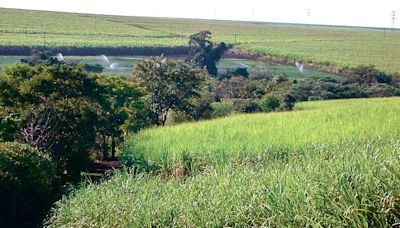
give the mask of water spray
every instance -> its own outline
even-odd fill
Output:
[[[304,71],[304,65],[301,61],[301,63],[297,61],[296,62],[295,64],[297,68],[302,74]]]

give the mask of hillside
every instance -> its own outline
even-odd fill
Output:
[[[340,226],[389,226],[399,223],[400,175],[399,145],[400,141],[400,98],[385,98],[381,99],[360,99],[299,103],[293,112],[246,115],[240,115],[214,120],[146,130],[132,137],[124,151],[125,162],[135,167],[129,171],[120,172],[112,179],[99,185],[94,184],[77,191],[75,195],[64,199],[53,209],[53,214],[46,224],[54,226],[91,226],[95,227],[114,226],[170,226],[187,227],[258,226]],[[147,174],[134,175],[134,170],[152,172]]]
[[[372,64],[388,72],[400,72],[400,65],[394,60],[400,58],[400,32],[396,30],[369,29],[363,28],[317,26],[265,23],[257,23],[225,21],[177,19],[115,16],[62,13],[20,10],[0,8],[0,43],[1,47],[16,46],[41,46],[94,47],[174,47],[187,45],[188,36],[201,30],[209,30],[213,33],[215,41],[222,41],[232,44],[236,44],[235,50],[241,52],[268,56],[275,61],[280,61],[292,63],[297,60],[307,61],[309,66],[316,64],[320,68],[335,71],[340,68],[362,64]],[[69,29],[64,29],[67,24]]]

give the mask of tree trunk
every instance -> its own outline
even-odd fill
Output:
[[[107,151],[108,153],[107,148],[107,146],[106,137],[104,133],[102,135],[102,142],[101,151],[103,155],[103,160],[107,159],[108,156]]]
[[[112,158],[116,158],[115,157],[116,150],[115,149],[116,145],[114,133],[112,135],[112,146],[111,144],[112,148],[112,152],[111,150],[112,154]]]
[[[169,109],[166,109],[162,114],[162,120],[161,118],[162,126],[166,126],[165,125],[166,122]]]

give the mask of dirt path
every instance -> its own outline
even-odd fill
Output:
[[[94,162],[91,172],[95,173],[102,174],[106,173],[107,171],[111,171],[115,169],[121,169],[122,167],[122,165],[119,159],[117,158],[113,160],[98,161]]]

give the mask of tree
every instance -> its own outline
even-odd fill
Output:
[[[46,109],[40,112],[33,112],[26,122],[26,124],[22,127],[20,131],[20,135],[21,141],[34,147],[42,151],[49,151],[55,142],[55,135],[57,131],[56,113],[50,109]]]
[[[152,112],[155,114],[155,123],[165,125],[169,111],[173,109],[177,111],[189,112],[191,109],[189,98],[198,97],[204,81],[205,81],[205,74],[200,70],[191,68],[190,66],[182,62],[167,60],[162,56],[159,57],[153,57],[147,60],[142,61],[135,67],[134,71],[129,80],[133,81],[145,88],[148,94],[148,100],[150,104]]]
[[[1,106],[0,113],[1,127],[0,137],[4,140],[11,141],[20,139],[47,154],[56,162],[59,174],[69,180],[80,179],[80,172],[86,168],[90,163],[89,155],[92,150],[99,148],[98,135],[104,134],[111,138],[113,153],[115,155],[116,140],[124,130],[138,129],[138,114],[142,106],[141,102],[142,90],[132,83],[115,78],[107,78],[106,76],[90,73],[84,70],[83,66],[77,66],[60,63],[55,64],[50,61],[46,61],[36,66],[30,66],[26,64],[18,64],[7,69],[5,75],[0,77],[0,102]],[[2,126],[12,122],[12,127],[6,128]],[[14,131],[21,129],[19,134]],[[104,132],[99,131],[104,127]]]
[[[93,130],[97,120],[95,109],[98,105],[95,104],[99,99],[101,89],[96,82],[94,76],[90,75],[81,68],[60,63],[56,64],[50,61],[46,61],[36,66],[29,66],[25,64],[18,64],[7,69],[5,74],[0,79],[0,93],[6,95],[0,97],[0,103],[3,104],[2,108],[10,110],[21,119],[20,125],[22,140],[50,155],[57,164],[60,176],[64,176],[69,179],[79,179],[80,173],[89,163],[89,152],[95,145],[96,132]],[[51,110],[51,121],[46,121],[45,110]],[[55,122],[57,127],[53,127]]]
[[[217,76],[218,70],[216,66],[222,55],[228,48],[226,44],[222,42],[220,44],[216,45],[211,42],[211,31],[201,31],[201,32],[191,35],[189,41],[189,46],[191,47],[189,60],[197,67],[202,69],[205,67],[210,75]]]
[[[99,76],[97,81],[105,90],[105,98],[106,98],[102,104],[99,115],[99,120],[100,124],[96,127],[100,133],[101,141],[101,150],[105,159],[107,156],[107,138],[111,138],[111,154],[112,158],[115,158],[117,140],[131,132],[136,132],[142,127],[146,125],[146,121],[142,121],[145,115],[143,112],[144,108],[144,104],[140,98],[144,95],[144,90],[133,83],[122,79],[117,76],[112,77],[108,76]]]
[[[27,145],[15,142],[0,143],[0,219],[2,227],[33,227],[41,221],[52,205],[55,193],[53,187],[56,183],[57,178],[56,173],[56,168],[54,163],[48,156],[44,155],[34,148]]]
[[[21,59],[21,63],[25,63],[30,65],[31,66],[35,66],[40,64],[44,62],[51,62],[52,64],[61,63],[57,58],[53,57],[51,51],[47,50],[41,50],[34,48],[31,52],[31,56],[27,58],[23,59]]]

